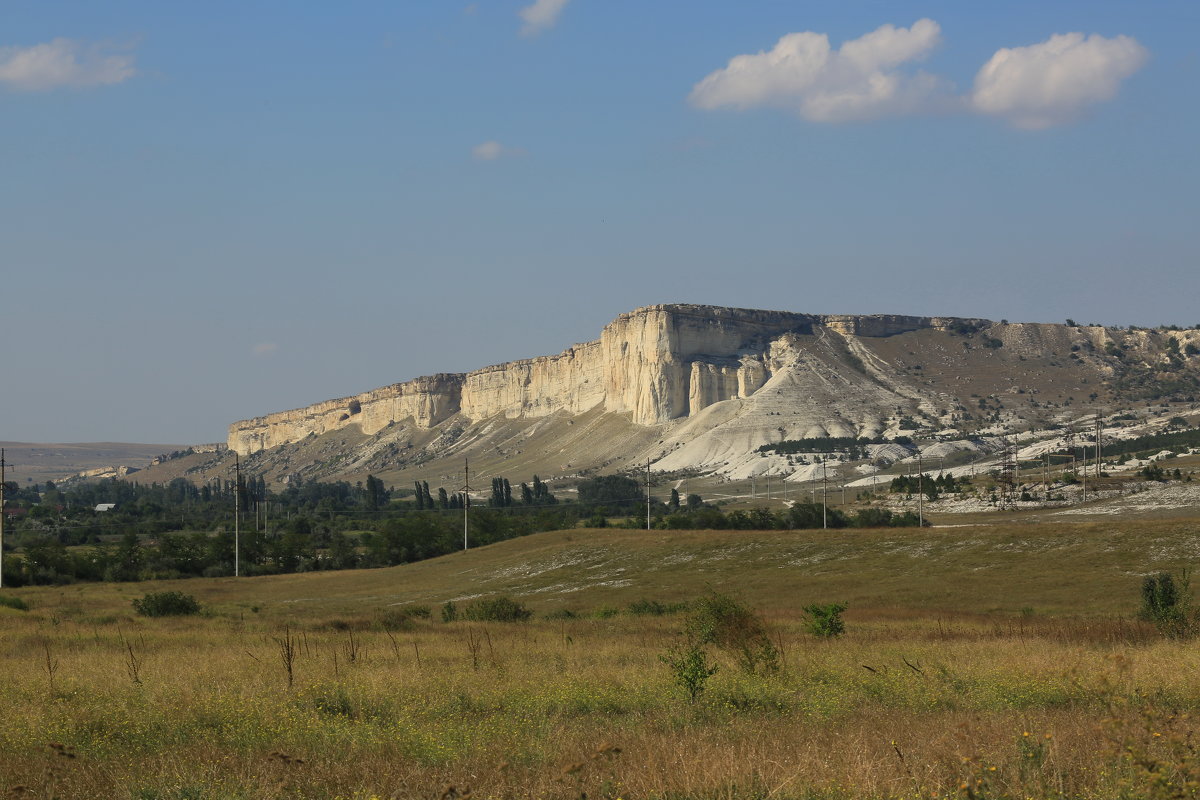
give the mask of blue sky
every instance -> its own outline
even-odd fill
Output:
[[[1196,200],[1200,5],[1193,2],[873,2],[513,0],[314,3],[8,2],[0,12],[0,319],[7,336],[0,441],[223,441],[228,422],[416,377],[559,351],[637,305],[693,302],[825,313],[899,313],[1143,325],[1200,323]]]

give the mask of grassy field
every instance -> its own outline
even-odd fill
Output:
[[[1200,650],[1194,642],[1165,639],[1135,617],[1142,575],[1196,562],[1195,521],[1113,522],[820,533],[571,531],[538,535],[395,569],[151,584],[99,584],[7,591],[30,610],[0,609],[0,796],[51,798],[370,798],[374,797],[899,798],[1191,797],[1200,792],[1200,758],[1193,750],[1191,714],[1200,709]],[[663,661],[694,612],[632,615],[632,601],[687,602],[714,592],[730,594],[758,611],[781,658],[779,671],[747,672],[733,652],[710,644],[706,653],[718,670],[693,702]],[[440,605],[503,593],[516,597],[536,612],[527,623],[441,622]],[[202,616],[150,619],[134,615],[130,600],[168,588],[194,594],[205,607]],[[805,631],[803,605],[847,601],[845,636],[825,641]],[[403,618],[414,605],[429,606],[433,618]],[[285,647],[292,647],[290,682]]]

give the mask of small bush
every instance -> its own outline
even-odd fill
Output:
[[[426,605],[413,605],[386,609],[381,612],[378,621],[378,626],[384,630],[389,631],[405,630],[413,627],[413,619],[430,619],[432,615],[430,607]]]
[[[1190,579],[1190,572],[1185,568],[1177,585],[1174,577],[1169,571],[1145,576],[1142,586],[1142,604],[1139,617],[1154,624],[1162,634],[1171,638],[1192,638],[1197,632],[1196,613],[1192,610]]]
[[[327,621],[324,626],[331,630],[342,632],[360,631],[366,631],[371,629],[372,625],[372,619],[365,617],[338,617]]]
[[[517,622],[522,622],[530,619],[533,612],[522,604],[510,597],[505,595],[481,599],[471,603],[466,609],[465,618],[474,621]]]
[[[449,623],[457,621],[459,618],[459,613],[456,604],[452,601],[448,601],[441,607],[441,621],[444,623]]]
[[[6,607],[22,611],[28,611],[28,605],[19,597],[0,595],[0,607]]]
[[[332,717],[342,717],[350,719],[358,716],[353,701],[344,686],[338,685],[331,688],[326,689],[316,694],[313,699],[313,704],[316,710],[321,714]]]
[[[627,605],[627,613],[636,616],[661,616],[679,612],[687,609],[687,603],[673,603],[669,604],[642,598]]]
[[[138,614],[149,617],[175,616],[192,615],[200,613],[201,608],[197,600],[193,597],[177,591],[147,593],[141,600],[135,599],[131,603]]]
[[[718,666],[709,664],[707,654],[702,645],[694,640],[684,645],[677,645],[660,656],[660,660],[667,665],[674,682],[688,693],[690,699],[693,703],[705,689],[708,679],[717,672]]]
[[[845,625],[840,615],[848,608],[845,604],[837,603],[813,604],[803,607],[806,616],[805,627],[811,634],[820,638],[835,638],[845,633]]]
[[[695,603],[692,616],[688,623],[687,632],[691,640],[700,644],[711,643],[733,655],[742,669],[749,673],[770,673],[778,671],[780,664],[780,652],[770,638],[764,621],[752,610],[728,595],[714,593],[702,598]]]

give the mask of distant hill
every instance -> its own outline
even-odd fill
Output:
[[[0,442],[5,451],[5,458],[9,465],[7,479],[23,484],[62,480],[82,472],[97,470],[116,475],[147,467],[152,460],[161,455],[185,449],[187,445],[126,443],[44,443]]]

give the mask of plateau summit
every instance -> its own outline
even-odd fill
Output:
[[[872,457],[887,454],[897,440],[939,442],[943,451],[987,452],[998,437],[1048,435],[1085,419],[1163,400],[1193,402],[1200,391],[1200,329],[1114,328],[1097,325],[998,322],[972,318],[883,315],[829,315],[677,304],[646,306],[616,317],[594,341],[573,345],[557,355],[517,360],[469,372],[426,376],[350,396],[236,422],[230,427],[227,445],[275,481],[373,474],[400,479],[419,473],[446,476],[467,455],[486,472],[582,474],[626,469],[649,461],[656,472],[706,472],[738,479],[766,472],[793,480],[811,479],[805,464],[762,449],[786,440],[851,437],[872,442]]]

